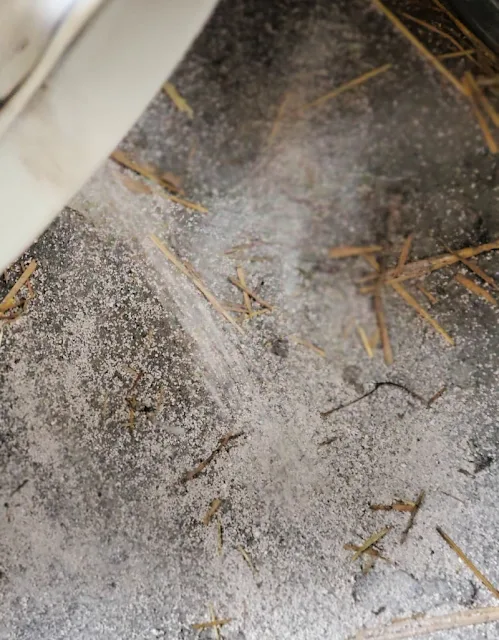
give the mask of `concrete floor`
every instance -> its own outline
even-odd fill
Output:
[[[431,312],[457,341],[452,349],[393,294],[385,297],[395,364],[386,368],[380,351],[369,361],[355,333],[343,336],[353,317],[371,332],[375,326],[370,298],[357,294],[353,280],[366,271],[361,260],[334,262],[326,258],[329,246],[390,240],[397,248],[408,233],[415,232],[413,258],[441,253],[440,238],[457,248],[499,237],[497,161],[485,152],[480,133],[465,103],[437,77],[400,36],[363,1],[224,0],[172,80],[195,110],[193,120],[176,111],[165,95],[158,96],[122,146],[135,158],[182,177],[187,195],[210,209],[204,216],[153,195],[131,193],[123,179],[124,172],[109,160],[27,254],[41,263],[33,282],[37,295],[24,318],[4,328],[0,352],[0,594],[0,640],[122,640],[198,637],[191,624],[209,619],[209,602],[219,616],[233,619],[222,631],[226,640],[346,638],[360,629],[419,612],[435,615],[494,603],[492,597],[435,532],[437,524],[456,540],[495,584],[499,584],[498,527],[497,312],[453,282],[454,267],[435,274],[426,283],[439,299]],[[219,299],[240,303],[242,298],[226,279],[242,263],[251,285],[278,308],[248,322],[241,337],[163,257],[148,238],[152,232],[193,265]],[[388,523],[394,527],[379,545],[391,563],[379,561],[365,576],[342,545],[361,541]],[[393,69],[299,118],[296,107],[387,61]],[[408,515],[370,511],[368,504],[415,498],[424,489],[427,496],[405,544],[399,542]],[[447,391],[430,408],[399,387],[384,386],[364,400],[322,419],[319,413],[360,396],[381,381],[393,381],[428,399],[445,385]],[[214,450],[220,437],[243,431],[196,479],[184,482],[184,474]],[[498,638],[499,625],[493,624],[431,636],[445,640]],[[203,526],[202,516],[216,496],[222,499],[223,553],[217,554],[217,521]],[[144,374],[136,386],[136,426],[131,434],[126,398],[135,378],[134,369]],[[288,113],[274,139],[269,136],[280,103],[288,92]],[[289,339],[296,334],[325,349],[325,360]],[[479,261],[491,274],[499,275],[499,256],[490,254]],[[258,240],[250,248],[226,255],[231,246]],[[253,569],[245,562],[239,546],[251,557]],[[211,629],[199,637],[216,637]]]

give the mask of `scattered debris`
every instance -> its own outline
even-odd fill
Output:
[[[391,526],[387,526],[379,531],[375,533],[362,543],[352,557],[352,562],[356,560],[368,549],[378,542],[391,530]]]
[[[415,503],[410,515],[409,521],[401,536],[401,544],[403,544],[406,540],[410,531],[414,525],[415,519],[418,512],[423,502],[425,496],[425,492],[421,491]]]
[[[426,400],[412,390],[401,384],[390,381],[383,381],[381,382],[376,382],[374,388],[357,398],[347,403],[340,405],[320,414],[322,418],[326,417],[337,411],[341,410],[361,401],[375,393],[380,387],[389,386],[403,390],[411,396],[421,402],[422,404],[427,405]]]
[[[472,293],[484,299],[493,306],[497,306],[497,300],[493,297],[491,293],[473,281],[460,273],[459,273],[454,276],[454,279]]]
[[[322,96],[300,107],[299,111],[302,113],[312,108],[320,106],[343,93],[353,88],[362,84],[368,80],[376,76],[389,70],[393,66],[390,64],[384,64],[365,73],[343,84]]]
[[[326,358],[326,354],[324,350],[313,343],[312,342],[295,335],[291,335],[289,339],[296,344],[301,345],[313,351],[322,358]]]
[[[373,352],[373,348],[369,339],[365,331],[361,325],[357,325],[357,331],[361,340],[363,346],[369,358],[373,358],[374,354]],[[378,333],[379,336],[379,330]]]
[[[460,55],[466,55],[472,62],[476,64],[475,60],[470,53],[470,50],[466,50],[457,39],[450,34],[427,22],[405,12],[402,12],[402,16],[408,20],[415,23],[424,28],[437,34],[441,37],[450,41],[455,46],[458,51],[451,54],[450,55],[454,55],[457,53]],[[448,58],[450,54],[445,54],[445,59]],[[439,56],[440,60],[444,56]],[[475,50],[471,50],[472,53]]]
[[[178,192],[178,189],[170,182],[166,180],[154,169],[146,166],[140,165],[132,160],[120,149],[116,149],[109,157],[118,164],[132,171],[138,175],[156,184],[163,188],[158,193],[166,199],[174,202],[192,210],[202,213],[208,213],[208,210],[203,206],[171,193],[171,191]],[[135,180],[135,187],[131,190],[137,193],[148,193],[152,191],[146,191],[146,185]],[[132,181],[131,177],[125,176],[122,178],[125,184],[130,190],[130,185]]]
[[[217,512],[221,506],[222,502],[219,498],[215,498],[212,502],[202,521],[205,526],[209,525],[213,517]]]
[[[238,433],[228,433],[220,439],[218,445],[208,457],[200,462],[193,470],[185,473],[183,479],[184,482],[194,479],[201,474],[204,470],[222,450],[226,448],[227,444],[231,441],[236,439],[244,435],[243,431]]]
[[[194,114],[193,110],[186,100],[182,97],[174,85],[170,82],[166,82],[163,86],[163,90],[166,95],[170,98],[179,111],[187,114],[190,118],[194,118]]]
[[[499,598],[499,591],[466,555],[462,549],[439,527],[435,527],[439,534],[450,547],[474,574],[483,585],[497,598]]]
[[[272,311],[274,307],[261,298],[254,292],[249,289],[238,280],[234,278],[230,277],[228,279],[231,283],[242,291],[246,293],[261,306],[271,311]]]
[[[165,245],[155,234],[149,236],[154,243],[167,258],[171,262],[176,266],[179,271],[189,278],[196,287],[220,314],[234,326],[242,334],[243,330],[238,324],[234,318],[225,310],[223,306],[211,292],[199,277],[193,274],[189,268],[172,252]]]
[[[250,569],[251,569],[252,573],[256,575],[258,572],[253,563],[249,555],[245,549],[241,546],[236,547],[241,554],[244,560]]]
[[[361,630],[350,640],[405,640],[442,631],[461,628],[475,625],[499,621],[499,607],[485,607],[467,610],[439,616],[429,617],[414,616],[404,620],[394,621],[390,625],[376,628]]]

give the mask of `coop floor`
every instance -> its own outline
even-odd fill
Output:
[[[499,237],[497,162],[487,152],[469,108],[367,2],[224,0],[172,79],[193,110],[193,118],[176,110],[166,95],[159,94],[121,147],[130,157],[181,178],[185,196],[209,209],[204,215],[137,188],[136,177],[109,160],[25,256],[40,263],[32,283],[36,295],[23,318],[4,327],[0,351],[0,640],[100,640],[195,639],[192,624],[210,620],[210,602],[219,617],[233,620],[221,630],[227,640],[345,639],[361,628],[389,624],[392,619],[423,612],[427,617],[495,604],[492,596],[435,531],[438,525],[457,542],[495,584],[499,583],[497,445],[498,312],[454,281],[458,268],[443,269],[424,283],[438,300],[431,308],[412,283],[408,288],[456,341],[452,348],[392,291],[383,298],[395,364],[386,367],[380,347],[370,360],[359,338],[355,322],[371,336],[376,326],[370,295],[359,295],[354,281],[370,270],[363,259],[330,260],[330,246],[383,243],[397,251],[408,234],[415,233],[410,260],[444,252],[441,240],[455,248],[477,245]],[[228,280],[241,264],[250,287],[275,308],[243,323],[243,335],[220,315],[151,242],[151,233],[193,267],[220,301],[241,305],[244,297]],[[358,544],[389,524],[392,528],[378,545],[389,561],[378,560],[367,574],[343,545]],[[302,111],[299,106],[385,62],[393,67],[330,102]],[[400,542],[409,514],[370,510],[369,504],[415,499],[423,490],[426,496],[404,543]],[[440,633],[441,640],[499,638],[497,623]],[[480,258],[481,267],[499,276],[499,256],[490,253]],[[321,412],[349,403],[387,380],[366,398],[321,418]],[[201,520],[216,497],[222,505],[210,524]],[[197,477],[185,475],[216,451]],[[326,357],[296,341],[296,337],[320,346]],[[241,434],[222,447],[219,440],[229,434]],[[429,408],[425,401],[446,388]],[[214,628],[199,637],[216,637]]]

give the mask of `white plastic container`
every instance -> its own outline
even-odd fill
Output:
[[[0,102],[0,182],[0,270],[14,261],[45,228],[117,145],[179,62],[214,7],[216,0],[3,0],[0,9]]]

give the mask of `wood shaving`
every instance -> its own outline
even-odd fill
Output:
[[[383,529],[375,533],[362,543],[352,557],[352,562],[356,560],[368,549],[378,542],[392,529],[389,525]]]
[[[221,506],[222,502],[219,498],[215,498],[212,502],[209,508],[203,518],[202,521],[205,526],[209,525],[213,517],[217,512]]]
[[[409,30],[395,14],[391,10],[387,8],[381,0],[373,0],[374,5],[381,11],[409,42],[414,45],[417,49],[434,67],[443,76],[462,94],[465,95],[465,89],[459,80],[443,65],[441,61],[428,50]]]
[[[497,306],[497,301],[491,294],[491,293],[470,279],[461,274],[457,273],[454,278],[456,281],[467,289],[472,293],[484,299],[493,306]]]
[[[361,256],[368,254],[376,253],[380,253],[383,249],[380,245],[369,245],[367,246],[344,246],[334,247],[330,249],[328,254],[329,258],[337,259],[342,258],[350,257]]]
[[[349,90],[362,84],[372,78],[389,70],[393,66],[390,64],[386,64],[373,69],[343,84],[315,100],[303,105],[299,110],[303,112],[316,107],[321,106],[332,99]]]
[[[295,343],[303,346],[313,351],[322,358],[326,358],[326,354],[324,350],[313,343],[309,341],[298,336],[290,336],[290,340]]]
[[[358,631],[352,640],[406,640],[442,631],[462,628],[475,625],[499,621],[499,607],[485,607],[466,610],[440,616],[428,617],[414,617],[385,626]]]
[[[193,110],[186,100],[182,97],[174,85],[170,82],[166,82],[163,86],[163,90],[166,95],[170,98],[179,111],[187,114],[191,118],[193,118],[194,114]]]
[[[435,527],[439,534],[451,548],[474,574],[481,583],[497,598],[499,598],[499,591],[466,555],[462,549],[439,527]]]
[[[178,270],[182,272],[185,276],[189,278],[196,287],[219,313],[237,329],[240,333],[244,333],[242,328],[238,325],[236,321],[211,292],[200,278],[192,273],[186,265],[172,252],[161,241],[156,235],[153,234],[149,237],[170,262],[176,266]]]

